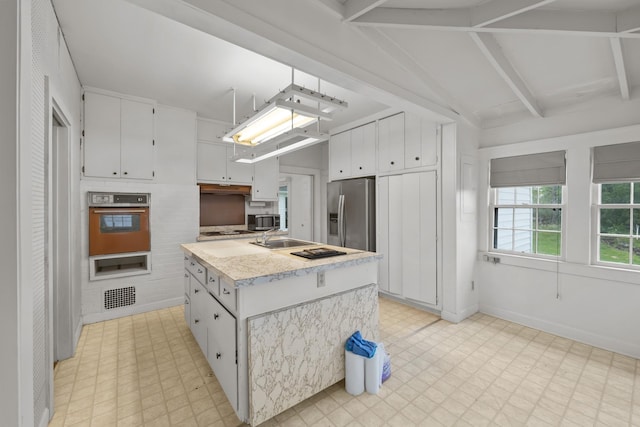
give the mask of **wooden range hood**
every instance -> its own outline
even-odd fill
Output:
[[[200,188],[200,193],[203,194],[233,195],[251,195],[251,186],[245,185],[231,185],[209,184],[198,184]]]

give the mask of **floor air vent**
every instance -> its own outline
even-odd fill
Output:
[[[104,296],[104,303],[105,309],[112,309],[120,307],[134,305],[135,303],[135,287],[129,287],[113,289],[105,291]]]

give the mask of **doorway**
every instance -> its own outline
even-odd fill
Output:
[[[314,240],[314,175],[309,175],[288,173],[280,175],[279,208],[281,219],[285,219],[287,229],[291,238],[312,241]]]
[[[73,173],[70,122],[54,98],[49,95],[49,79],[45,77],[45,86],[48,103],[47,108],[45,156],[45,258],[45,350],[45,356],[48,385],[47,405],[52,418],[54,410],[54,367],[56,362],[73,356],[74,348],[72,262],[72,205]]]

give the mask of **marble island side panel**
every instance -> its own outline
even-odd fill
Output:
[[[344,342],[354,332],[359,329],[366,339],[379,341],[378,318],[378,287],[375,283],[307,303],[252,317],[247,320],[249,375],[249,418],[251,425],[257,425],[267,420],[339,381],[344,378]]]

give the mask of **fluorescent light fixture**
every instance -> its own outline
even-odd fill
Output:
[[[296,151],[301,149],[323,141],[328,140],[330,135],[296,129],[284,133],[270,142],[269,146],[283,144],[291,140],[303,138],[288,145],[283,146],[272,151],[267,151],[256,149],[248,150],[241,154],[237,155],[232,158],[235,162],[252,164],[273,157]]]
[[[345,102],[292,84],[271,99],[253,116],[224,135],[223,140],[227,142],[233,142],[251,146],[261,144],[284,133],[293,129],[305,127],[317,119],[332,120],[332,113],[327,110],[345,108],[349,105]],[[317,108],[301,103],[299,97],[317,103]],[[328,105],[328,108],[321,109],[320,105]],[[298,102],[291,101],[294,97],[298,97]]]

